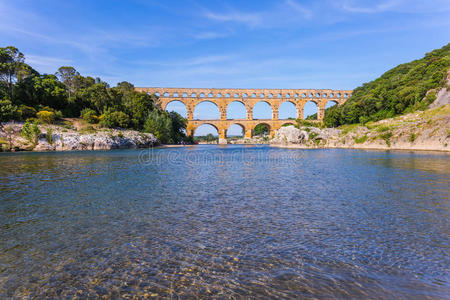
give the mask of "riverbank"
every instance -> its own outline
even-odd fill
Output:
[[[283,127],[276,132],[274,139],[271,140],[271,146],[290,148],[335,148],[358,149],[399,150],[419,150],[450,151],[450,104],[420,112],[416,112],[376,122],[370,122],[364,125],[358,124],[342,126],[338,128],[322,128],[304,126],[297,128],[293,126]]]
[[[106,129],[87,125],[78,119],[64,119],[61,123],[56,125],[52,124],[42,125],[38,125],[40,134],[32,139],[26,138],[21,134],[24,123],[10,122],[3,125],[3,129],[0,133],[0,145],[4,151],[62,151],[85,150],[103,150],[122,149],[145,148],[160,145],[154,134],[144,133],[138,131],[121,129]]]

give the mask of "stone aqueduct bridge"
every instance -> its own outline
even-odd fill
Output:
[[[303,119],[303,109],[305,104],[310,101],[314,102],[317,106],[318,110],[318,121],[323,120],[325,108],[326,104],[331,100],[341,106],[353,92],[349,90],[305,89],[240,89],[174,88],[136,87],[137,91],[153,94],[159,97],[159,103],[162,109],[166,109],[167,104],[173,101],[180,101],[186,106],[188,123],[186,128],[188,135],[193,135],[196,129],[203,124],[209,124],[215,127],[219,134],[219,140],[226,140],[226,133],[228,128],[233,124],[238,124],[243,128],[245,137],[250,138],[256,125],[261,124],[266,124],[270,130],[270,136],[273,136],[275,130],[279,129],[283,125],[287,123],[293,123],[292,120],[279,120],[278,115],[278,111],[281,104],[285,102],[290,102],[295,105],[297,113],[297,118]],[[220,119],[216,120],[194,120],[193,113],[196,106],[200,103],[205,101],[214,103],[219,109],[220,115]],[[227,119],[227,108],[229,104],[236,101],[240,102],[245,106],[246,112],[246,119]],[[259,102],[265,102],[270,105],[272,112],[272,119],[253,119],[252,113],[254,105]]]

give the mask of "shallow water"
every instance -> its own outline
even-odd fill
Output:
[[[449,243],[450,155],[441,153],[344,150],[308,150],[278,149],[261,146],[198,146],[181,148],[92,152],[0,154],[0,298],[81,298],[106,296],[116,298],[146,297],[289,298],[371,298],[444,299],[450,294],[449,271]]]

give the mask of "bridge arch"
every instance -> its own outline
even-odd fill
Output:
[[[195,136],[206,134],[205,135],[207,134],[206,131],[209,127],[210,130],[211,128],[215,129],[216,133],[215,135],[213,132],[213,135],[218,136],[219,134],[219,130],[217,126],[216,126],[212,123],[203,123],[201,124],[192,128],[193,134]],[[199,131],[200,128],[204,128],[205,130],[205,132],[201,131],[201,130]]]
[[[217,103],[208,99],[203,99],[194,103],[193,116],[194,119],[201,120],[209,120],[220,119],[221,114],[220,112],[220,108]]]
[[[183,101],[174,99],[166,103],[164,108],[163,109],[169,112],[172,111],[174,111],[178,113],[185,118],[189,117],[188,116],[188,112],[186,104]]]
[[[245,126],[243,124],[239,123],[232,123],[226,130],[226,137],[237,136],[244,137],[246,132]],[[240,133],[238,134],[237,130],[239,130],[240,128]]]
[[[319,110],[319,105],[318,101],[312,100],[310,100],[306,102],[303,107],[303,118],[305,119],[315,114],[318,114]]]
[[[234,100],[227,105],[226,118],[229,119],[246,119],[247,117],[247,109],[245,106],[244,102],[240,100]],[[234,112],[232,111],[235,110]]]
[[[287,119],[291,118],[296,119],[298,115],[296,103],[290,100],[289,100],[281,103],[278,109],[278,119],[281,120]]]
[[[254,104],[251,109],[252,109],[252,113],[253,119],[272,119],[273,109],[273,108],[270,102],[266,100],[261,100],[254,103]]]
[[[337,100],[326,100],[324,107],[325,109],[339,104]]]

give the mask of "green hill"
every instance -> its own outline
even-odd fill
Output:
[[[434,91],[427,94],[428,91],[441,88],[445,86],[447,73],[450,68],[450,43],[445,46],[428,53],[421,59],[400,65],[383,74],[380,78],[365,84],[355,89],[351,97],[341,106],[334,106],[326,110],[325,115],[324,122],[327,127],[334,127],[345,124],[360,123],[365,123],[369,121],[375,121],[418,110],[423,110],[427,108],[429,104],[437,98]]]

